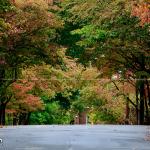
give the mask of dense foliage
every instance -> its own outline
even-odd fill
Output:
[[[101,123],[138,124],[149,124],[150,116],[150,87],[149,83],[150,73],[150,16],[149,3],[145,0],[140,1],[114,0],[73,0],[54,1],[53,5],[47,3],[43,0],[27,0],[5,1],[1,0],[0,7],[0,124],[62,124],[85,123],[97,124]]]

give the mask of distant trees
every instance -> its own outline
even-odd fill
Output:
[[[88,106],[91,107],[91,106],[97,100],[97,104],[101,101],[101,99],[96,91],[96,87],[98,88],[99,85],[96,79],[99,73],[98,73],[96,68],[85,68],[81,65],[79,65],[73,60],[66,57],[64,57],[63,60],[65,64],[62,71],[62,69],[54,68],[48,65],[36,66],[30,69],[26,70],[27,71],[24,75],[28,74],[31,80],[34,76],[36,86],[32,89],[35,91],[36,95],[40,96],[44,104],[43,110],[31,113],[30,123],[33,124],[68,124],[73,120],[75,116],[85,111]],[[97,105],[97,106],[98,107],[101,105]],[[27,73],[30,72],[31,74]],[[93,101],[90,100],[93,99]],[[38,117],[41,116],[41,118]]]

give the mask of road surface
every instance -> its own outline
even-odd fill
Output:
[[[150,143],[149,139],[150,129],[148,126],[129,126],[107,125],[99,125],[93,126],[87,125],[79,126],[75,125],[69,126],[61,126],[56,125],[52,126],[24,126],[6,127],[0,129],[0,137],[3,141],[0,144],[0,150],[150,150]]]

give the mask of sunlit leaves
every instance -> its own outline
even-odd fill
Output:
[[[76,43],[80,45],[80,46],[84,46],[87,47],[92,45],[96,43],[97,42],[104,41],[106,39],[106,35],[107,35],[106,31],[102,30],[103,29],[98,29],[96,26],[92,25],[86,25],[88,26],[84,26],[83,28],[75,30],[71,32],[74,36],[74,34],[79,34],[81,37],[81,41]]]

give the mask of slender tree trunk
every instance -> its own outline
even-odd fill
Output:
[[[139,125],[140,124],[139,121],[139,100],[138,93],[137,80],[136,82],[136,124]]]
[[[3,110],[2,115],[3,113],[2,118],[2,124],[5,125],[5,116],[6,108],[6,104],[4,104],[3,107],[2,112]]]
[[[144,100],[145,90],[145,80],[146,82],[145,78],[146,79],[144,75],[141,75],[140,78],[140,82],[138,83],[140,83],[139,87],[140,99],[140,125],[143,125],[144,123],[145,115],[144,117],[145,108],[144,110],[145,106]],[[145,68],[145,58],[144,54],[141,54],[140,56],[141,70],[144,70]]]
[[[146,104],[147,114],[147,124],[150,125],[150,114],[148,109],[150,105],[150,89],[149,82],[146,78],[146,90],[147,88],[146,98],[147,106]]]
[[[17,125],[17,114],[13,114],[13,125]]]
[[[127,98],[126,103],[126,115],[125,124],[129,124],[129,115],[130,113],[129,102]]]
[[[2,93],[2,89],[1,89],[3,85],[5,75],[5,71],[4,68],[0,68],[0,125],[3,125],[2,121],[3,123],[3,104],[2,101],[3,103]]]
[[[2,107],[0,103],[0,125],[2,125]]]
[[[150,105],[150,88],[148,80],[146,79],[147,92],[146,96],[147,94],[146,98],[147,96],[148,102],[149,107]]]
[[[24,116],[23,113],[20,113],[19,116],[19,125],[23,125]]]
[[[144,104],[145,106],[144,101],[144,93],[145,91],[144,86],[144,82],[142,77],[140,85],[140,90],[139,88],[140,92],[140,125],[143,125],[144,123],[144,110],[145,112],[144,108]]]
[[[0,109],[0,125],[5,125],[5,114],[6,104],[2,103],[1,102]]]
[[[144,94],[144,95],[145,109],[146,109],[145,112],[145,123],[148,124],[149,124],[149,115],[148,104],[146,90]]]
[[[146,124],[149,124],[149,113],[148,108],[147,99],[145,97],[145,107],[146,111],[144,112],[146,112],[145,117]]]
[[[26,116],[25,125],[29,125],[30,115],[31,117],[31,112],[29,112]]]

